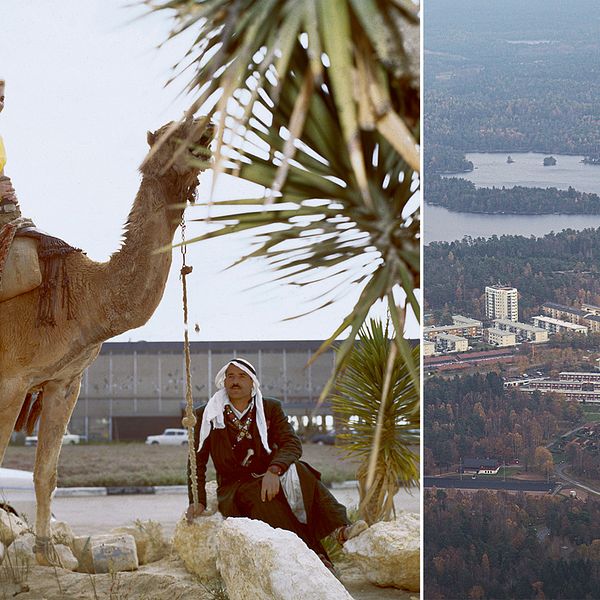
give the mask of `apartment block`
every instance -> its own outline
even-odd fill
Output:
[[[597,316],[600,316],[600,308],[599,306],[591,305],[593,304],[582,303],[581,307],[584,312],[590,313]]]
[[[536,392],[547,393],[553,393],[561,395],[566,400],[571,401],[591,403],[600,403],[600,373],[594,372],[561,372],[558,379],[534,379],[516,383],[520,392],[531,394]],[[504,387],[509,387],[506,383]]]
[[[515,346],[517,342],[516,339],[516,334],[511,332],[496,328],[490,328],[484,330],[484,338],[487,343],[501,347]]]
[[[600,316],[592,314],[587,314],[584,320],[584,324],[588,326],[590,333],[600,333]]]
[[[590,332],[600,332],[600,307],[588,304],[582,304],[581,309],[575,308],[553,303],[543,303],[542,308],[545,315],[555,319],[587,327]]]
[[[443,333],[438,335],[435,341],[435,346],[437,351],[446,353],[453,352],[463,352],[468,350],[468,340],[464,337]]]
[[[435,344],[434,342],[425,340],[422,344],[423,356],[431,356],[435,353],[436,347],[435,349]]]
[[[532,318],[534,326],[546,329],[550,334],[563,333],[575,333],[587,335],[588,331],[588,327],[587,326],[575,324],[570,322],[540,315]]]
[[[534,343],[543,343],[548,341],[548,331],[545,329],[516,321],[512,321],[507,319],[495,319],[494,322],[496,328],[504,331],[513,332],[516,336],[517,342],[523,342],[528,341]]]
[[[568,322],[576,324],[582,324],[581,320],[586,316],[586,312],[584,310],[559,304],[547,302],[543,304],[542,307],[544,314],[554,319]]]
[[[440,334],[451,335],[462,337],[481,337],[483,325],[481,321],[458,315],[452,316],[453,321],[453,325],[437,326],[426,326],[423,330],[424,340],[435,341]]]
[[[518,321],[518,292],[516,288],[505,286],[486,286],[485,291],[486,317],[489,319],[507,319],[513,321]]]

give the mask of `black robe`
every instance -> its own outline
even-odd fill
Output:
[[[271,465],[278,465],[284,473],[292,463],[296,463],[307,516],[307,530],[312,543],[308,543],[306,537],[302,536],[311,548],[315,549],[315,542],[325,537],[338,527],[349,523],[344,506],[340,504],[320,481],[320,473],[305,462],[299,460],[302,454],[302,445],[282,409],[280,401],[266,397],[263,402],[267,427],[268,444],[272,451],[268,454],[262,445],[255,419],[251,427],[255,453],[251,464],[253,472],[262,473]],[[197,422],[194,433],[199,502],[206,507],[206,466],[210,455],[216,470],[218,506],[222,515],[226,517],[248,516],[236,501],[236,493],[242,484],[253,479],[248,470],[237,463],[234,457],[227,429],[212,429],[200,452],[198,452],[199,435],[204,406],[196,411]],[[192,502],[191,481],[188,475],[188,488],[190,505]],[[298,529],[297,522],[289,528],[294,531]]]

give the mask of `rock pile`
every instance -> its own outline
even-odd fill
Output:
[[[174,533],[173,544],[174,549],[184,563],[187,571],[195,575],[203,581],[207,581],[220,576],[217,567],[217,535],[224,520],[218,509],[217,493],[216,491],[217,485],[215,481],[211,481],[206,485],[207,507],[202,517],[196,519],[191,523],[187,523],[186,519],[182,518],[177,525]]]
[[[375,585],[386,587],[392,587],[414,591],[418,591],[420,587],[420,518],[418,513],[403,512],[398,515],[396,520],[388,522],[380,522],[373,525],[365,532],[357,537],[348,541],[344,546],[344,553],[348,556],[358,565],[367,579]]]
[[[150,521],[146,523],[138,522],[132,527],[120,528],[109,534],[86,536],[74,536],[70,526],[63,522],[52,522],[51,527],[51,543],[48,547],[47,556],[51,564],[67,570],[88,573],[111,573],[137,570],[140,564],[146,564],[160,560],[166,555],[170,547],[168,542],[164,539],[161,525]],[[0,565],[5,561],[5,568],[15,569],[20,568],[26,569],[36,564],[35,547],[35,536],[27,524],[12,514],[0,509]]]
[[[304,600],[308,598],[318,598],[322,600],[351,600],[351,597],[343,586],[296,534],[283,529],[275,529],[260,521],[243,518],[233,518],[225,521],[218,535],[218,556],[217,565],[231,600],[244,600],[248,598],[269,598],[275,600]]]

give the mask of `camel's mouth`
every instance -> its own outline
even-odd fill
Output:
[[[194,159],[202,161],[209,160],[212,154],[209,147],[214,137],[215,131],[215,125],[209,122],[205,127],[201,134],[192,140],[188,148],[189,153]]]

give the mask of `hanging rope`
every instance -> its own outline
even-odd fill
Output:
[[[193,401],[191,379],[191,364],[188,325],[187,287],[186,280],[187,275],[192,272],[192,267],[186,264],[186,256],[187,250],[185,238],[185,231],[186,227],[183,215],[180,226],[181,228],[182,244],[180,248],[182,256],[182,265],[180,273],[182,283],[183,297],[184,341],[186,380],[186,407],[185,416],[182,420],[182,424],[188,431],[188,443],[190,475],[193,501],[194,506],[199,505],[198,494],[198,486],[196,466],[196,455],[194,441],[194,429],[196,422],[196,418],[193,409]]]

